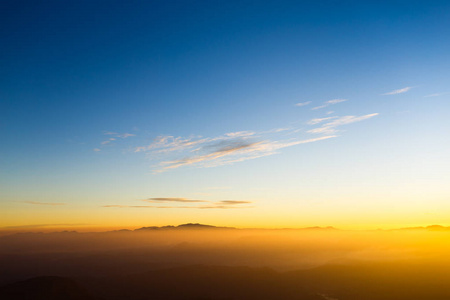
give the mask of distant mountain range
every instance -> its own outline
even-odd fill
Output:
[[[160,226],[147,226],[132,230],[128,229],[122,229],[110,231],[108,232],[133,232],[161,230],[187,230],[185,229],[194,230],[212,229],[231,230],[288,230],[292,231],[299,230],[313,230],[320,231],[337,230],[341,230],[331,226],[322,227],[318,226],[307,227],[301,228],[266,228],[268,229],[260,228],[247,228],[225,227],[204,224],[196,223],[187,223],[185,224],[181,224],[176,226],[172,225]],[[410,227],[390,229],[384,229],[385,231],[408,230],[438,231],[450,231],[450,226],[434,225],[430,225],[428,226]],[[53,233],[77,233],[77,231],[59,231]],[[41,232],[34,231],[32,232],[22,232],[19,234],[30,233],[43,233]]]
[[[329,231],[334,230],[341,230],[331,226],[322,227],[318,226],[307,227],[301,228],[276,228],[270,229],[248,228],[222,227],[197,223],[187,223],[185,224],[181,224],[177,226],[170,225],[162,226],[153,226],[143,227],[136,229],[132,230],[124,229],[120,230],[116,230],[113,232],[140,231],[163,230],[171,230],[194,229],[192,230],[201,229],[210,229],[243,230],[288,230],[292,231],[299,230]],[[415,227],[411,227],[392,229],[386,229],[386,231],[407,230],[412,230],[435,231],[450,231],[450,227],[439,225],[428,225],[430,226]]]
[[[233,227],[219,227],[211,225],[207,225],[198,223],[185,223],[187,224],[183,224],[176,226],[169,225],[160,227],[156,226],[144,227],[142,227],[133,231],[152,230],[168,230],[179,229],[237,229]]]
[[[170,225],[160,227],[156,226],[142,227],[134,230],[134,231],[153,230],[167,230],[190,229],[221,229],[234,230],[238,229],[247,230],[338,230],[335,228],[330,226],[326,227],[319,227],[319,226],[300,228],[292,228],[270,229],[245,228],[227,227],[222,227],[197,223],[187,223],[176,226]],[[123,230],[118,230],[121,231]]]
[[[450,227],[447,227],[439,225],[429,225],[431,226],[421,227],[413,227],[401,228],[397,230],[419,230],[436,231],[446,231],[450,230]]]

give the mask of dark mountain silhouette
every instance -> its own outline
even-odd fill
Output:
[[[0,299],[5,300],[82,300],[100,300],[100,298],[96,298],[92,296],[76,282],[70,279],[53,276],[47,276],[45,277],[38,277],[0,287]]]
[[[413,227],[401,228],[398,230],[415,230],[432,231],[450,231],[450,227],[446,227],[441,225],[428,225],[430,226],[422,227]]]
[[[450,300],[450,273],[445,269],[439,269],[436,265],[401,263],[364,263],[328,265],[311,269],[285,272],[278,272],[268,268],[209,266],[192,266],[160,269],[132,275],[100,277],[85,277],[74,280],[57,277],[40,277],[16,283],[0,288],[0,299],[5,300],[46,299],[91,300],[95,299],[116,300],[328,300],[332,299],[343,300]],[[76,282],[80,282],[83,288]]]
[[[157,230],[178,229],[236,229],[232,227],[219,227],[211,225],[202,224],[196,223],[187,223],[185,224],[181,224],[177,226],[170,225],[158,227],[159,226],[154,226],[144,227],[137,229],[134,230],[136,231],[149,230]]]
[[[211,225],[202,224],[198,223],[185,223],[187,224],[182,224],[177,226],[177,228],[181,228],[196,229],[201,229],[205,228],[209,229],[214,228],[225,228],[223,227],[218,227]]]
[[[283,283],[281,275],[273,270],[265,268],[208,266],[192,266],[150,271],[134,275],[112,277],[95,281],[86,280],[85,285],[96,294],[110,300],[119,300],[123,299],[134,300],[154,299],[177,300],[261,300],[322,300],[324,298],[310,291],[301,284],[290,286]]]

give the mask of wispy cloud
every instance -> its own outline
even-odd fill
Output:
[[[246,137],[251,136],[255,134],[255,132],[249,131],[240,131],[238,132],[234,132],[226,133],[225,136],[234,138],[239,137]]]
[[[312,129],[307,131],[308,133],[321,134],[332,134],[337,132],[337,127],[353,123],[362,121],[373,117],[378,115],[378,113],[372,113],[374,114],[370,114],[359,116],[345,116],[336,118],[332,121],[324,124],[320,127]],[[311,120],[312,121],[316,119]]]
[[[226,165],[266,156],[276,154],[279,149],[326,139],[336,137],[334,136],[326,136],[318,138],[303,140],[273,141],[264,141],[252,142],[240,139],[227,141],[226,143],[223,142],[203,148],[209,152],[201,155],[196,155],[180,159],[159,162],[157,172],[161,172],[185,166],[212,167]]]
[[[424,96],[425,97],[427,98],[432,97],[437,97],[448,94],[449,93],[435,93],[433,94],[432,94]]]
[[[242,208],[250,208],[254,206],[245,206],[245,204],[249,204],[253,203],[252,201],[242,200],[222,200],[218,201],[202,200],[183,198],[163,197],[159,197],[157,198],[149,198],[141,200],[145,202],[162,204],[169,203],[171,204],[167,205],[107,205],[101,206],[107,208],[137,208],[170,209],[219,209]]]
[[[142,201],[152,202],[150,203],[167,202],[173,202],[190,203],[195,203],[208,202],[210,201],[200,200],[195,200],[183,198],[149,198]]]
[[[206,144],[210,144],[216,142],[232,140],[241,138],[246,139],[256,134],[255,132],[249,131],[240,131],[236,132],[231,132],[227,133],[222,136],[211,138],[202,138],[201,136],[187,137],[161,136],[157,136],[152,143],[146,146],[135,147],[135,152],[151,151],[155,154],[156,153],[166,153],[176,151],[182,151],[192,149],[197,152],[200,149],[196,147],[202,147]]]
[[[249,204],[253,202],[249,201],[244,201],[228,200],[221,200],[223,201],[219,201],[218,204],[227,205],[234,205],[245,204]]]
[[[263,131],[235,131],[216,136],[206,137],[199,135],[184,136],[166,135],[157,136],[152,142],[134,148],[134,153],[144,153],[145,157],[153,162],[152,169],[154,174],[185,167],[207,168],[228,165],[276,154],[282,149],[303,144],[316,142],[336,137],[337,127],[356,122],[372,117],[378,114],[370,114],[362,116],[328,116],[309,120],[306,125],[314,125],[321,124],[320,127],[307,130],[293,126],[281,127]],[[183,198],[154,198],[146,201],[175,202],[175,199],[180,202],[200,201]],[[326,107],[348,101],[347,99],[338,98],[325,101],[321,107]],[[299,136],[301,131],[323,135],[315,138],[307,138]],[[108,132],[104,134],[120,137],[118,133]],[[300,106],[309,104],[310,102],[304,102]],[[334,113],[330,110],[327,114]]]
[[[116,135],[117,137],[122,138],[126,138],[135,136],[135,134],[125,133]]]
[[[311,101],[308,101],[306,102],[297,103],[294,105],[300,107],[308,105],[312,102]]]
[[[108,131],[106,131],[105,130],[104,135],[108,135],[113,136],[117,138],[122,138],[124,139],[130,137],[136,136],[135,134],[127,133],[120,133]],[[115,138],[110,138],[110,140],[115,140]]]
[[[21,201],[19,202],[28,204],[37,205],[42,205],[53,206],[57,206],[66,205],[66,203],[59,203],[45,202],[29,201]]]
[[[180,151],[193,148],[199,145],[213,141],[210,139],[199,139],[195,140],[195,137],[188,137],[186,138],[170,136],[157,136],[152,143],[146,146],[135,147],[135,152],[152,151],[155,153],[165,153],[175,151]]]
[[[106,140],[105,140],[100,143],[101,145],[100,147],[96,148],[94,148],[94,151],[97,152],[101,151],[102,146],[111,145],[113,145],[113,142],[117,141],[117,139],[126,139],[126,138],[135,136],[135,134],[127,133],[120,133],[109,131],[105,131],[104,130],[103,135],[111,136]]]
[[[286,131],[290,131],[294,128],[288,127],[283,127],[281,128],[276,128],[266,131],[260,133],[264,134],[273,133],[277,133]]]
[[[327,117],[323,118],[316,118],[312,119],[306,123],[309,125],[314,125],[322,122],[328,120],[336,118],[339,118],[337,117]]]
[[[412,89],[412,87],[404,87],[406,88],[396,89],[398,90],[393,90],[393,91],[382,94],[383,95],[394,95],[398,94],[405,93]]]
[[[324,103],[332,105],[340,103],[347,101],[349,100],[346,99],[335,99],[327,101]]]
[[[311,110],[316,110],[324,108],[329,106],[348,101],[348,99],[344,99],[338,98],[339,99],[334,99],[326,101],[323,105],[317,106],[312,108]]]
[[[251,208],[253,207],[245,206],[221,205],[218,205],[212,204],[211,205],[191,206],[149,206],[127,205],[105,205],[101,207],[108,208],[137,208],[156,209],[238,209],[247,208]]]
[[[223,159],[231,156],[235,156],[239,154],[244,155],[250,152],[253,148],[257,147],[259,143],[246,143],[238,139],[235,143],[234,141],[227,145],[225,143],[221,143],[223,146],[206,154],[202,155],[193,156],[181,159],[169,161],[162,161],[159,165],[162,167],[160,171],[177,168],[183,166],[215,161],[221,159],[223,162]]]

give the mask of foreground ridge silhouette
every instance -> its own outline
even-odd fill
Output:
[[[17,282],[0,288],[0,299],[5,300],[58,300],[62,299],[73,300],[102,300],[101,298],[93,297],[79,284],[75,281],[71,279],[54,276],[45,276],[28,279],[24,281]]]
[[[329,265],[307,270],[301,270],[286,272],[278,272],[268,268],[209,266],[200,265],[153,270],[138,274],[101,277],[86,277],[74,279],[50,276],[34,278],[0,287],[0,299],[9,300],[41,299],[98,300],[224,300],[328,300],[332,299],[345,300],[417,300],[422,299],[439,300],[450,299],[450,291],[445,287],[450,281],[449,272],[429,273],[433,269],[427,266],[411,266],[407,265],[366,263],[350,265]],[[386,269],[390,274],[386,277]]]

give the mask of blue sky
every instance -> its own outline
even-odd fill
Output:
[[[56,223],[111,224],[112,220],[123,219],[122,224],[136,225],[151,219],[160,224],[194,221],[247,226],[283,226],[357,224],[373,226],[400,223],[417,224],[444,221],[450,210],[445,201],[449,195],[449,137],[450,3],[442,1],[66,1],[4,1],[0,28],[0,66],[1,204],[5,226]],[[243,201],[247,209],[192,209],[180,206],[186,203],[221,208],[224,200]],[[167,209],[143,209],[134,206],[157,206],[162,202]],[[210,201],[206,202],[184,202],[179,199]]]

